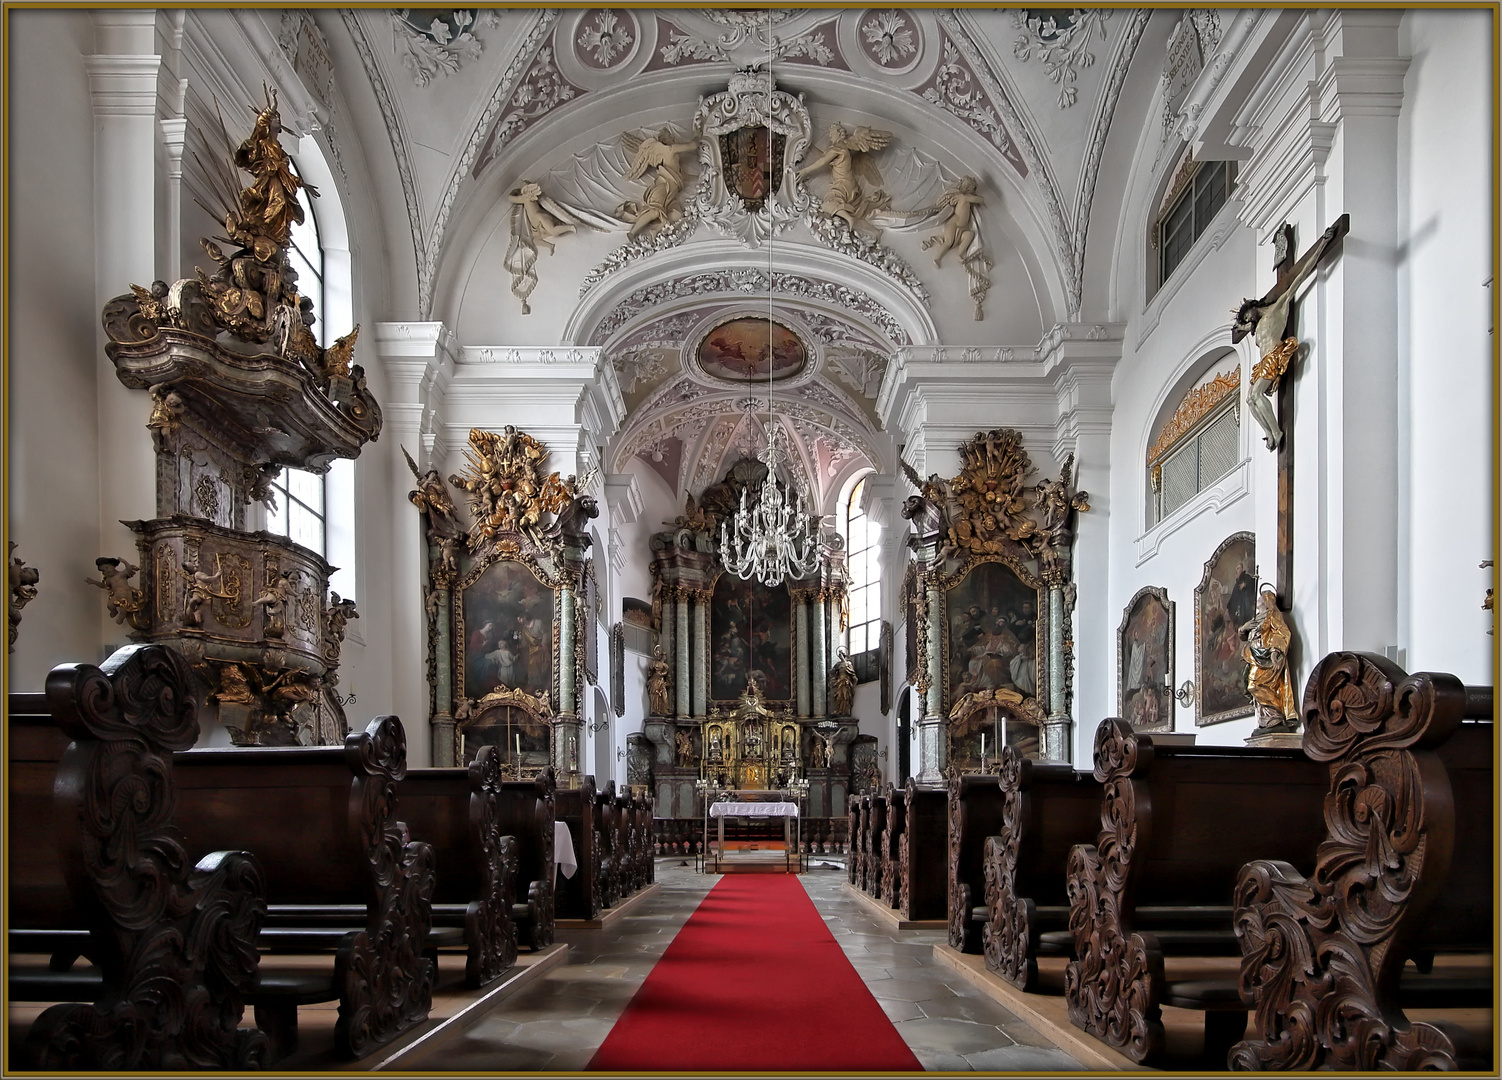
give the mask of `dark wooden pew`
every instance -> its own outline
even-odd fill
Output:
[[[905,800],[906,823],[899,844],[899,885],[898,908],[904,920],[921,921],[944,919],[947,911],[947,863],[948,795],[945,788],[919,786],[914,778],[909,777],[906,783]]]
[[[609,780],[597,794],[597,818],[600,841],[600,882],[601,902],[604,908],[615,907],[627,895],[622,890],[624,874],[621,868],[626,857],[619,847],[619,815],[614,780]]]
[[[257,858],[239,850],[217,850],[191,865],[183,836],[173,824],[176,783],[173,752],[191,746],[199,736],[198,709],[188,662],[167,646],[152,644],[119,649],[101,667],[73,663],[52,669],[43,695],[12,695],[9,704],[9,922],[14,950],[17,930],[63,939],[45,971],[9,966],[10,1000],[60,1000],[37,1017],[12,1065],[60,1072],[183,1069],[244,1071],[264,1066],[269,1044],[263,1032],[238,1028],[244,1000],[259,976],[254,940],[265,912],[264,882]],[[93,968],[73,970],[77,955],[88,955]]]
[[[1237,1069],[1353,1070],[1496,1069],[1488,1050],[1452,1024],[1409,1022],[1403,1008],[1493,1007],[1494,975],[1467,980],[1404,972],[1405,961],[1415,958],[1422,973],[1436,953],[1491,951],[1495,925],[1496,839],[1493,833],[1493,775],[1496,752],[1491,688],[1467,688],[1451,674],[1407,673],[1381,655],[1335,652],[1318,663],[1306,687],[1303,703],[1306,754],[1329,767],[1318,857],[1301,860],[1258,859],[1242,867],[1236,886],[1236,929],[1243,942],[1240,995],[1255,1011],[1249,1037],[1233,1048],[1229,1063]],[[1314,869],[1306,879],[1296,867]]]
[[[880,899],[882,890],[883,860],[887,814],[887,801],[884,794],[874,793],[868,797],[867,810],[865,817],[864,860],[862,887],[868,895]]]
[[[555,783],[552,768],[547,768],[534,780],[504,781],[497,798],[501,832],[516,837],[518,854],[516,900],[512,910],[517,927],[519,944],[538,951],[553,944],[555,932],[555,884],[556,866],[554,857]]]
[[[655,883],[655,860],[652,840],[653,826],[654,798],[649,792],[638,792],[635,797],[638,840],[639,880],[639,889]]]
[[[984,847],[986,839],[999,833],[1002,822],[1002,791],[994,774],[954,774],[948,782],[947,875],[947,905],[949,944],[963,952],[978,953],[983,952],[983,931],[988,915],[981,904],[985,894]]]
[[[626,900],[641,887],[640,881],[641,869],[637,850],[638,844],[634,800],[629,792],[618,792],[616,798],[616,812],[615,819],[617,849],[619,853],[617,868],[621,879],[618,890],[619,900]]]
[[[603,906],[601,892],[601,842],[595,778],[587,774],[582,776],[578,788],[556,790],[554,796],[556,817],[568,825],[573,841],[578,868],[572,877],[558,882],[555,897],[555,913],[558,918],[592,920],[600,917]]]
[[[847,880],[850,884],[857,884],[860,864],[859,843],[861,819],[861,795],[852,794],[847,797],[848,843],[846,864]]]
[[[269,986],[265,973],[247,1000],[255,1005],[258,1026],[272,1038],[272,1061],[296,1047],[297,1006],[338,998],[335,1050],[346,1057],[360,1058],[428,1018],[436,963],[429,954],[435,863],[432,845],[408,838],[408,826],[399,819],[395,785],[406,773],[406,735],[396,716],[380,716],[363,731],[349,734],[343,747],[207,748],[182,751],[173,756],[178,785],[178,818],[190,843],[200,848],[239,843],[256,853],[265,869],[267,901],[285,911],[291,905],[335,914],[311,919],[307,927],[284,927],[275,931],[286,951],[321,952],[333,945],[333,972],[282,973],[285,981]],[[329,926],[349,903],[365,903],[364,926],[353,930]]]
[[[890,907],[896,908],[899,902],[900,880],[901,838],[906,828],[906,789],[888,783],[886,789],[887,817],[882,846],[882,873],[880,898]]]
[[[1241,865],[1255,857],[1310,860],[1324,834],[1319,818],[1327,784],[1326,770],[1294,748],[1160,746],[1119,719],[1107,718],[1096,731],[1094,776],[1102,783],[1101,828],[1095,844],[1075,845],[1068,859],[1069,928],[1076,957],[1066,967],[1065,990],[1071,1021],[1138,1062],[1159,1058],[1163,1049],[1162,1003],[1206,1009],[1206,1060],[1220,1060],[1245,1027],[1245,1007],[1235,995],[1177,996],[1165,977],[1163,955],[1235,955],[1236,942],[1228,905]],[[1138,924],[1138,907],[1179,909],[1187,915],[1182,923],[1148,931]]]
[[[434,926],[462,927],[467,951],[466,984],[476,989],[497,980],[516,963],[517,932],[511,911],[515,900],[518,859],[516,838],[503,833],[499,815],[498,797],[502,780],[500,751],[485,745],[468,767],[413,770],[396,782],[393,789],[412,838],[433,846],[436,870],[433,909]]]
[[[1002,751],[998,773],[1002,804],[999,834],[986,838],[984,852],[986,923],[982,938],[987,967],[1025,991],[1037,990],[1037,956],[1043,953],[1042,934],[1067,928],[1069,911],[1064,868],[1074,845],[1091,842],[1099,830],[1102,787],[1092,774],[1079,772],[1067,764],[1044,763],[1021,757],[1009,746]],[[1048,951],[1067,954],[1067,947]]]

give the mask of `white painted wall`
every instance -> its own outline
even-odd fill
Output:
[[[1491,15],[1488,11],[1431,11],[1409,12],[1402,25],[1403,50],[1412,57],[1405,81],[1405,104],[1399,127],[1399,282],[1401,310],[1399,393],[1406,429],[1399,433],[1406,459],[1401,477],[1404,536],[1400,574],[1400,636],[1409,670],[1448,670],[1473,683],[1489,683],[1493,677],[1492,617],[1479,606],[1494,573],[1477,565],[1493,556],[1494,383],[1490,277],[1492,272]]]

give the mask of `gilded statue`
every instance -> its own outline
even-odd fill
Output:
[[[1042,480],[1035,486],[1034,507],[1042,516],[1042,530],[1048,535],[1050,542],[1056,545],[1067,544],[1070,534],[1070,524],[1074,513],[1090,510],[1087,492],[1074,490],[1072,474],[1075,457],[1072,451],[1066,458],[1057,480]]]
[[[125,624],[128,620],[134,628],[141,629],[137,624],[137,614],[145,608],[145,599],[143,591],[130,585],[130,581],[140,569],[125,559],[114,557],[101,557],[96,559],[96,567],[101,580],[84,579],[87,583],[104,590],[106,594],[108,615],[118,624]]]
[[[349,598],[341,598],[337,591],[331,591],[329,603],[324,614],[323,640],[323,654],[327,665],[326,676],[338,668],[348,621],[359,617],[355,601]]]
[[[857,673],[846,648],[840,647],[837,651],[837,658],[828,675],[828,704],[830,716],[852,716],[853,701],[857,680]]]
[[[185,402],[181,394],[169,384],[161,383],[148,388],[153,404],[151,413],[146,425],[152,432],[154,440],[160,449],[162,439],[169,437],[176,432],[180,419],[185,409]]]
[[[827,168],[829,172],[829,185],[819,209],[824,216],[843,220],[855,233],[870,230],[869,215],[890,206],[890,198],[881,187],[881,177],[869,155],[888,146],[892,139],[892,133],[861,126],[851,131],[838,121],[830,126],[827,134],[828,148],[796,174],[799,180]],[[863,181],[873,189],[868,192],[860,186]]]
[[[680,730],[675,733],[675,749],[677,760],[677,765],[681,767],[690,767],[697,761],[697,756],[694,750],[691,731]]]
[[[1325,230],[1318,241],[1282,275],[1278,285],[1259,300],[1245,299],[1234,312],[1233,343],[1252,333],[1260,358],[1253,368],[1247,398],[1248,409],[1264,432],[1264,442],[1269,449],[1276,450],[1284,438],[1283,430],[1268,400],[1275,391],[1300,346],[1296,337],[1287,336],[1290,307],[1299,285],[1315,271],[1327,250],[1348,229],[1348,218],[1343,215],[1336,223]],[[1285,226],[1280,232],[1280,242],[1291,243],[1291,227]]]
[[[418,485],[416,490],[409,492],[408,498],[420,511],[428,516],[431,532],[443,535],[455,535],[461,531],[457,516],[457,512],[443,478],[437,469],[431,468],[421,474],[408,452],[402,447],[403,455]]]
[[[522,531],[542,546],[544,540],[538,528],[543,513],[560,514],[578,494],[575,478],[561,479],[557,472],[544,473],[542,467],[549,451],[532,437],[508,424],[501,433],[472,428],[466,453],[467,474],[449,476],[449,483],[467,493],[474,522],[470,530],[471,546],[502,531]]]
[[[215,561],[215,571],[211,574],[202,568],[197,560],[184,559],[179,571],[187,580],[187,587],[180,621],[184,626],[201,628],[203,624],[203,606],[215,598],[238,601],[238,590],[223,591],[223,574],[216,554]]]
[[[21,609],[37,596],[38,591],[39,573],[38,569],[27,565],[20,557],[14,555],[17,542],[9,541],[9,550],[12,559],[8,565],[9,597],[8,619],[9,623],[9,649],[13,652],[18,631],[18,625],[21,620]]]
[[[304,182],[292,169],[290,159],[279,142],[282,130],[275,89],[267,90],[266,107],[258,112],[251,133],[234,152],[234,164],[254,176],[254,183],[240,192],[239,217],[226,221],[226,229],[232,238],[253,247],[258,258],[264,261],[271,255],[268,244],[283,248],[289,243],[292,225],[304,223],[305,217],[297,196],[298,190],[306,188],[310,196],[317,196],[317,190]]]
[[[1255,704],[1258,723],[1258,734],[1298,731],[1299,713],[1288,665],[1288,654],[1292,639],[1291,630],[1278,606],[1276,592],[1269,586],[1264,586],[1259,595],[1254,617],[1240,628],[1240,634],[1245,640],[1241,655],[1248,665],[1247,689]]]
[[[671,675],[669,665],[663,657],[662,646],[657,646],[654,651],[654,656],[649,665],[646,687],[650,714],[654,716],[670,716],[669,694]]]
[[[654,234],[680,219],[682,214],[676,204],[685,182],[680,162],[681,155],[695,150],[698,144],[693,141],[675,142],[673,130],[665,127],[654,137],[641,138],[629,132],[622,135],[622,145],[634,156],[625,179],[631,181],[641,180],[650,168],[654,174],[640,204],[628,202],[618,208],[617,215],[630,222],[627,239],[634,239],[647,227],[655,224]]]
[[[339,338],[323,352],[323,373],[328,377],[349,377],[351,373],[351,365],[356,341],[361,327],[357,324],[350,333]]]
[[[290,571],[284,571],[274,578],[269,576],[263,591],[252,603],[252,610],[264,607],[264,637],[282,637],[285,631],[285,615],[287,602],[290,598]]]

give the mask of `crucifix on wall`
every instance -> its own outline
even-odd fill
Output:
[[[1293,469],[1292,379],[1283,379],[1298,350],[1300,341],[1292,331],[1295,321],[1293,298],[1300,284],[1313,273],[1333,247],[1349,231],[1349,214],[1342,214],[1301,257],[1294,258],[1294,227],[1286,222],[1275,234],[1275,286],[1259,300],[1245,300],[1236,312],[1231,341],[1238,342],[1251,332],[1260,357],[1252,372],[1247,397],[1248,409],[1264,432],[1264,443],[1278,454],[1277,594],[1285,610],[1292,599]],[[1267,399],[1276,393],[1279,400],[1276,415]]]

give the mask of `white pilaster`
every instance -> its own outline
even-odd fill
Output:
[[[95,312],[113,297],[128,292],[132,283],[149,286],[156,277],[158,204],[156,200],[157,82],[162,60],[156,51],[156,11],[108,10],[93,13],[96,54],[84,58],[94,116]],[[152,517],[155,507],[155,453],[145,425],[150,413],[149,395],[122,387],[103,349],[106,340],[101,329],[97,333],[97,416],[99,439],[99,542],[101,555],[136,556],[135,536],[119,521]],[[100,608],[105,640],[111,640],[117,630]]]

